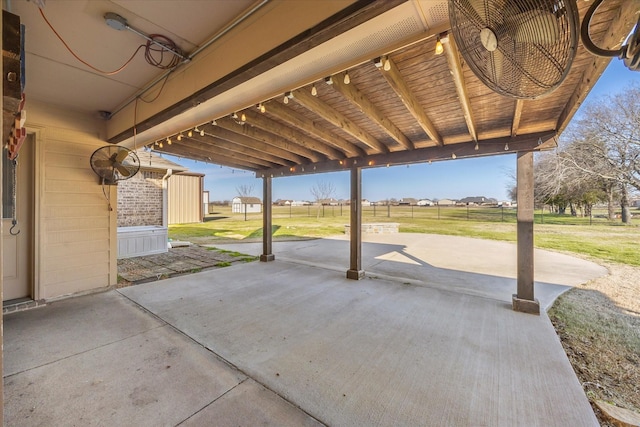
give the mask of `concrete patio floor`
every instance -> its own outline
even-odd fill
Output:
[[[230,425],[433,426],[456,425],[517,426],[582,426],[599,425],[546,314],[536,316],[513,312],[509,305],[515,286],[515,246],[505,243],[454,237],[403,234],[367,237],[363,245],[365,279],[357,282],[344,278],[348,262],[348,241],[344,238],[274,243],[275,262],[243,264],[51,303],[47,307],[5,315],[5,424],[10,425],[166,425],[223,426]],[[565,255],[536,251],[537,296],[545,307],[564,289],[607,273],[601,266]],[[234,249],[252,255],[254,245],[232,245]]]

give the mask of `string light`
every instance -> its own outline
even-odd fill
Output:
[[[291,91],[290,91],[286,93],[285,92],[284,99],[283,103],[287,104],[289,103],[289,99],[293,99],[293,95]]]
[[[243,112],[241,116],[241,120],[242,122],[246,122],[246,116],[244,112]]]
[[[456,159],[457,157],[455,153],[452,153],[452,157],[451,155],[452,159]]]
[[[326,84],[331,85],[333,84],[333,81],[331,76],[327,77],[324,80]]]
[[[216,120],[214,120],[216,119],[212,120],[211,125],[216,126],[217,124]]]
[[[166,141],[168,145],[171,145],[172,143],[172,141],[170,137],[167,137]]]
[[[201,137],[205,136],[205,132],[204,129],[202,130],[200,130],[200,135]]]
[[[505,145],[504,150],[506,151],[510,150],[509,149],[508,143],[505,143]]]
[[[474,148],[475,151],[478,151],[479,149],[479,145],[477,141],[476,142]]]
[[[192,137],[193,135],[193,134],[192,130],[189,130],[187,135],[189,136],[187,137]]]
[[[387,58],[385,56],[384,61],[383,69],[386,71],[392,70],[391,69],[391,61]]]
[[[261,113],[265,113],[266,111],[266,107],[263,103],[259,103],[257,107],[258,109]]]
[[[439,35],[438,34],[435,49],[435,53],[436,55],[440,55],[444,52],[444,48]]]
[[[163,143],[161,142],[159,142],[158,146],[160,147],[158,148],[163,148]]]
[[[312,97],[313,96],[317,96],[317,89],[314,83],[311,90]]]
[[[183,137],[182,133],[181,133],[177,136],[177,140],[180,141],[181,141]]]
[[[344,81],[343,79],[344,84],[350,84],[351,81],[350,78],[348,71],[346,71],[344,77]]]

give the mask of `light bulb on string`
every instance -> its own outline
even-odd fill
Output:
[[[193,134],[192,130],[189,130],[187,134],[188,137],[192,137],[193,135]]]
[[[504,150],[506,151],[510,150],[509,149],[508,143],[505,143]]]
[[[479,149],[479,145],[477,141],[476,142],[474,148],[475,151],[478,151]]]
[[[344,84],[350,84],[351,81],[350,78],[348,71],[346,71],[344,77],[344,81],[343,79]]]
[[[315,84],[313,84],[311,91],[312,96],[317,96],[317,89]]]

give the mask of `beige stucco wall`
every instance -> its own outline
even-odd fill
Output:
[[[35,260],[35,280],[34,299],[51,299],[67,295],[82,293],[113,285],[117,282],[116,239],[116,218],[117,196],[115,187],[105,186],[105,190],[111,201],[111,210],[96,176],[90,167],[89,160],[93,151],[105,144],[105,122],[87,115],[31,101],[27,105],[27,131],[36,133]]]

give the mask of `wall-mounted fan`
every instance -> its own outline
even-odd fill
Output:
[[[476,76],[491,89],[506,96],[523,99],[535,99],[550,93],[560,85],[568,73],[576,52],[578,41],[578,13],[575,0],[449,0],[449,14],[452,31],[462,56]]]
[[[110,145],[99,148],[91,155],[90,164],[93,170],[101,178],[101,183],[109,185],[115,185],[118,181],[128,179],[134,176],[140,170],[140,162],[136,153],[128,148],[115,145]]]

